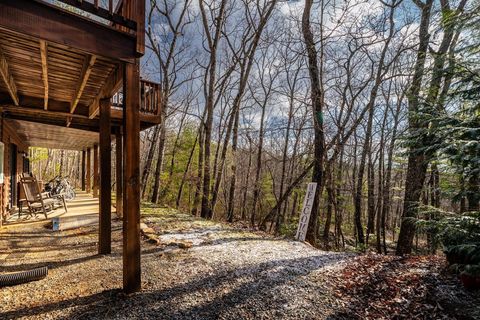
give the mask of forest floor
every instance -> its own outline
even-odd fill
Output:
[[[247,229],[199,219],[173,210],[144,206],[142,218],[145,235],[142,245],[142,291],[129,296],[122,294],[121,221],[113,221],[112,254],[107,256],[95,255],[97,242],[97,230],[95,226],[54,233],[41,225],[26,225],[0,230],[0,273],[11,272],[49,265],[49,275],[43,280],[6,288],[0,288],[0,319],[283,319],[480,319],[480,294],[465,291],[455,277],[444,271],[445,261],[438,257],[412,257],[402,258],[371,254],[339,253],[320,251],[306,244],[251,231]]]

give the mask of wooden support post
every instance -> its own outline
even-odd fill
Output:
[[[86,172],[86,151],[84,150],[82,150],[81,171],[81,190],[84,191],[86,190],[86,183],[85,178]]]
[[[117,133],[116,131],[116,190],[116,213],[118,217],[123,217],[123,145],[121,129],[120,127]]]
[[[100,102],[100,170],[100,197],[99,240],[98,250],[99,254],[111,254],[111,130],[110,109],[111,111],[110,99],[102,99]]]
[[[91,148],[88,148],[87,151],[87,155],[86,174],[86,192],[89,193],[91,192]]]
[[[124,83],[124,135],[124,178],[123,207],[124,211],[123,220],[123,286],[126,293],[138,292],[141,288],[140,240],[140,183],[139,178],[140,172],[139,165],[140,161],[139,134],[140,130],[139,111],[140,106],[139,103],[140,97],[139,84],[140,80],[139,71],[139,61],[137,58],[134,64],[126,64],[125,68]]]
[[[99,194],[98,190],[99,184],[99,163],[98,150],[98,146],[99,145],[95,144],[93,150],[93,197],[98,198]]]

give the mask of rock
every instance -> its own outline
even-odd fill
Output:
[[[157,232],[152,228],[150,227],[146,224],[142,222],[140,224],[140,229],[142,233],[146,235],[147,234],[154,234]]]
[[[161,244],[161,241],[157,238],[153,237],[149,237],[147,241],[147,242],[152,244],[159,245]]]
[[[183,249],[187,249],[192,247],[193,243],[190,241],[182,241],[178,243],[179,248]]]
[[[154,234],[156,233],[154,229],[149,227],[148,227],[144,229],[142,229],[142,232],[145,234]]]
[[[169,242],[168,242],[167,246],[176,246],[182,249],[188,249],[192,247],[193,245],[194,244],[190,241],[182,240],[173,240]]]

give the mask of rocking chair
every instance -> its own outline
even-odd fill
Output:
[[[55,205],[59,202],[62,203],[66,213],[67,212],[67,208],[64,197],[60,195],[52,197],[47,192],[41,193],[38,184],[37,180],[33,177],[27,176],[23,176],[20,181],[22,185],[25,194],[25,198],[31,215],[35,215],[39,211],[43,212],[46,218],[48,218],[47,211],[53,210]]]

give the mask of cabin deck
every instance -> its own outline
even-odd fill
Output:
[[[123,251],[124,288],[126,292],[140,291],[140,230],[139,226],[140,208],[139,168],[140,156],[140,131],[161,122],[161,98],[159,85],[140,78],[140,60],[145,51],[145,0],[111,0],[107,1],[89,0],[1,0],[0,5],[0,140],[4,165],[0,170],[1,215],[6,218],[18,202],[17,185],[19,174],[31,172],[26,150],[31,146],[82,151],[82,189],[89,192],[93,175],[93,194],[100,197],[91,206],[98,213],[98,253],[111,254],[111,249],[112,135],[115,137],[116,200],[117,206],[124,216]],[[86,200],[85,207],[79,203],[78,209],[83,213],[88,206]],[[72,206],[72,215],[76,212]]]

